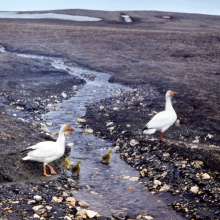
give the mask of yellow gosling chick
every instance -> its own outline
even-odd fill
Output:
[[[71,168],[72,175],[73,174],[77,174],[78,176],[80,172],[80,168],[81,162],[77,162],[77,164]]]
[[[69,158],[66,158],[64,162],[65,163],[62,163],[61,167],[63,171],[63,172],[71,167],[70,166]]]
[[[103,163],[109,163],[110,161],[111,156],[112,152],[111,149],[108,153],[102,156],[101,161]]]

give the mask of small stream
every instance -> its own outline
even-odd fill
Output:
[[[110,75],[68,66],[65,65],[61,59],[30,55],[18,54],[16,55],[34,59],[48,59],[54,67],[58,69],[67,70],[72,75],[80,77],[85,76],[86,84],[82,88],[78,90],[76,96],[62,102],[56,105],[57,111],[51,111],[43,116],[48,122],[52,122],[53,126],[48,126],[49,131],[59,132],[61,124],[69,124],[76,129],[71,135],[66,137],[66,141],[71,147],[71,152],[69,156],[70,160],[75,164],[81,160],[81,172],[79,177],[72,176],[70,170],[63,174],[73,179],[79,184],[79,190],[74,192],[74,197],[78,200],[83,200],[89,204],[89,208],[96,211],[103,216],[110,216],[115,212],[127,212],[130,217],[134,218],[139,214],[151,216],[155,219],[182,219],[170,210],[167,210],[167,206],[160,198],[153,195],[149,192],[143,189],[143,179],[139,182],[132,181],[130,177],[139,177],[139,172],[122,161],[110,143],[105,140],[98,138],[91,134],[81,134],[82,130],[80,124],[77,124],[78,118],[85,116],[85,106],[89,103],[125,92],[131,91],[130,88],[117,84],[110,84],[108,81]],[[101,156],[108,152],[111,148],[113,152],[110,164],[106,166],[100,162]],[[96,78],[92,81],[85,75],[95,74]],[[0,52],[7,53],[4,48],[0,48]]]

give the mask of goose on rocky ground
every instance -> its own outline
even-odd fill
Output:
[[[66,124],[62,126],[59,132],[59,135],[56,142],[50,141],[44,141],[30,147],[26,148],[27,149],[21,152],[29,151],[26,157],[22,158],[24,160],[31,160],[41,162],[43,162],[43,175],[48,176],[52,176],[46,173],[46,166],[48,166],[50,170],[51,174],[57,174],[55,170],[47,163],[49,163],[63,156],[65,149],[65,136],[64,132],[67,131],[71,131],[75,129],[70,126]]]
[[[146,124],[144,129],[143,130],[144,133],[147,134],[152,134],[156,132],[156,131],[160,131],[160,142],[164,142],[163,136],[163,132],[167,130],[177,119],[177,116],[175,111],[172,105],[171,101],[171,97],[173,97],[177,93],[171,90],[168,90],[165,96],[166,101],[165,110],[158,113]]]
[[[64,162],[62,163],[61,167],[63,171],[63,172],[71,167],[70,166],[69,158],[66,158]]]
[[[80,172],[80,168],[81,162],[77,162],[77,164],[71,168],[72,175],[73,174],[77,174],[78,176]]]
[[[107,163],[107,165],[110,161],[111,156],[112,152],[111,149],[108,153],[102,156],[101,161],[103,163]]]

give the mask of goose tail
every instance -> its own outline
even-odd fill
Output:
[[[146,129],[143,129],[143,133],[146,134],[152,134],[156,132],[156,128],[148,129],[144,128]]]

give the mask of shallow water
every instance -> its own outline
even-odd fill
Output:
[[[112,84],[108,83],[109,74],[100,73],[88,70],[66,66],[60,59],[49,58],[52,64],[55,68],[68,70],[70,74],[82,77],[81,75],[85,76],[86,84],[78,90],[76,96],[56,105],[57,111],[51,111],[43,116],[48,122],[52,122],[53,126],[48,126],[49,131],[59,132],[60,126],[66,123],[70,124],[76,130],[66,137],[66,141],[71,147],[71,152],[69,156],[71,162],[77,163],[77,161],[81,161],[81,171],[79,176],[72,176],[70,170],[63,174],[73,179],[79,184],[79,190],[74,192],[74,197],[78,200],[83,200],[90,204],[89,208],[96,211],[103,216],[109,216],[115,212],[127,212],[130,217],[134,218],[139,214],[152,216],[156,219],[182,219],[170,210],[167,210],[166,204],[157,197],[152,195],[151,193],[143,189],[143,182],[130,181],[130,177],[139,177],[139,172],[125,163],[115,152],[112,144],[91,134],[83,134],[79,124],[76,124],[78,119],[85,115],[85,106],[89,103],[124,92],[131,91],[130,88],[117,84]],[[101,156],[108,152],[111,148],[113,152],[109,165],[105,165],[100,162]],[[22,55],[21,56],[37,59],[44,59],[44,56]],[[90,74],[97,75],[93,81],[87,79]],[[2,48],[0,52],[5,52]],[[69,144],[74,142],[74,146]]]
[[[83,16],[65,15],[65,14],[47,13],[26,13],[8,12],[0,12],[0,18],[4,18],[19,19],[57,19],[64,20],[81,21],[100,21],[103,19],[93,17]]]

